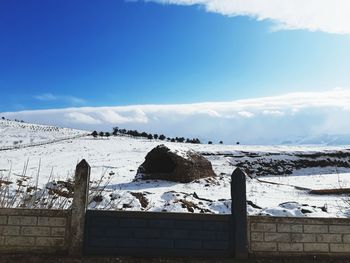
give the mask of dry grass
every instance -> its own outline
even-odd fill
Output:
[[[7,173],[0,171],[0,208],[27,208],[34,209],[38,208],[45,209],[70,209],[73,200],[74,190],[74,174],[68,174],[65,180],[54,180],[53,175],[53,167],[46,183],[42,186],[38,185],[41,169],[41,160],[39,160],[37,171],[35,177],[27,176],[27,173],[29,160],[27,160],[23,166],[23,170],[21,174],[14,174],[12,171],[12,165],[11,163]],[[90,208],[109,210],[117,209],[120,204],[122,197],[116,193],[108,193],[106,189],[111,180],[111,177],[115,174],[111,173],[107,174],[106,170],[104,170],[98,180],[90,181],[89,197],[88,200]]]

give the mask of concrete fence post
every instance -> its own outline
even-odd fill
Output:
[[[88,202],[89,187],[90,173],[90,166],[84,159],[76,166],[75,177],[74,192],[73,199],[71,215],[70,236],[71,237],[70,241],[69,254],[73,256],[81,256],[83,252],[84,229],[85,223],[85,215]]]
[[[232,202],[231,206],[232,220],[232,235],[234,250],[234,256],[238,259],[244,259],[248,258],[248,250],[247,227],[247,217],[246,194],[246,175],[240,168],[236,168],[231,176],[231,198]]]

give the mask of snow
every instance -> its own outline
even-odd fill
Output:
[[[38,144],[52,142],[63,139],[72,138],[88,134],[89,132],[86,131],[63,128],[52,126],[41,125],[24,123],[24,122],[4,120],[0,120],[0,149],[11,148],[23,147]]]
[[[272,160],[297,160],[299,154],[327,153],[336,151],[348,152],[349,147],[343,146],[326,147],[320,146],[277,146],[212,145],[175,143],[157,140],[151,140],[121,136],[105,138],[95,138],[83,135],[87,132],[61,128],[52,129],[42,125],[26,124],[2,121],[0,127],[0,147],[6,147],[19,138],[23,138],[23,144],[40,142],[45,141],[47,144],[16,148],[5,150],[0,150],[0,178],[9,178],[13,181],[24,173],[35,182],[38,173],[38,184],[43,186],[54,180],[65,180],[73,176],[76,163],[85,158],[91,167],[91,181],[99,181],[100,177],[109,178],[104,183],[103,202],[91,202],[90,209],[112,209],[181,212],[210,213],[226,214],[231,212],[230,189],[230,176],[239,161],[262,160],[268,162]],[[350,217],[349,202],[350,197],[329,195],[325,196],[310,195],[307,189],[329,189],[343,187],[350,187],[350,168],[337,169],[333,167],[314,167],[295,170],[291,175],[282,174],[260,177],[247,177],[247,199],[256,206],[248,205],[248,213],[272,216]],[[160,144],[164,144],[172,150],[185,157],[188,149],[202,153],[210,161],[217,176],[214,178],[197,180],[187,184],[155,180],[134,180],[137,169],[149,151]],[[141,193],[147,201],[147,206],[143,207],[134,193]]]
[[[307,205],[300,205],[299,203],[295,202],[288,202],[280,204],[276,207],[266,208],[262,210],[258,215],[269,216],[292,217],[305,217],[304,213],[309,213],[311,214],[315,217],[328,217],[329,215],[325,212],[318,208]]]
[[[264,180],[272,182],[286,184],[301,187],[313,189],[327,189],[346,188],[350,188],[350,173],[340,173],[338,169],[334,169],[334,174],[324,174],[320,175],[320,174],[305,175],[274,177],[264,177]],[[308,170],[304,173],[311,173]]]

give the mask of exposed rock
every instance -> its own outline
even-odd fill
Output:
[[[131,195],[137,198],[140,203],[142,208],[147,208],[147,207],[149,203],[148,199],[147,198],[145,193],[135,192],[130,192]]]
[[[316,168],[325,171],[321,173],[333,173],[334,168],[341,168],[350,169],[350,149],[346,149],[341,151],[335,150],[322,151],[304,152],[259,152],[255,153],[242,151],[238,151],[235,153],[230,154],[224,153],[218,153],[214,155],[225,157],[233,166],[241,168],[243,170],[251,177],[291,175],[297,171],[303,169]],[[201,153],[205,156],[213,156],[212,153]]]
[[[138,169],[136,178],[145,179],[155,179],[172,181],[184,183],[187,183],[198,179],[215,176],[211,163],[204,157],[198,153],[192,150],[171,150],[164,145],[159,145],[153,149],[146,155],[144,163],[142,163]]]

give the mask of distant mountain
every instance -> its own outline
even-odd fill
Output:
[[[302,145],[330,145],[328,146],[337,145],[350,145],[350,134],[333,135],[327,134],[321,134],[323,135],[319,135],[302,137],[292,140],[287,141],[283,141],[281,144]]]

